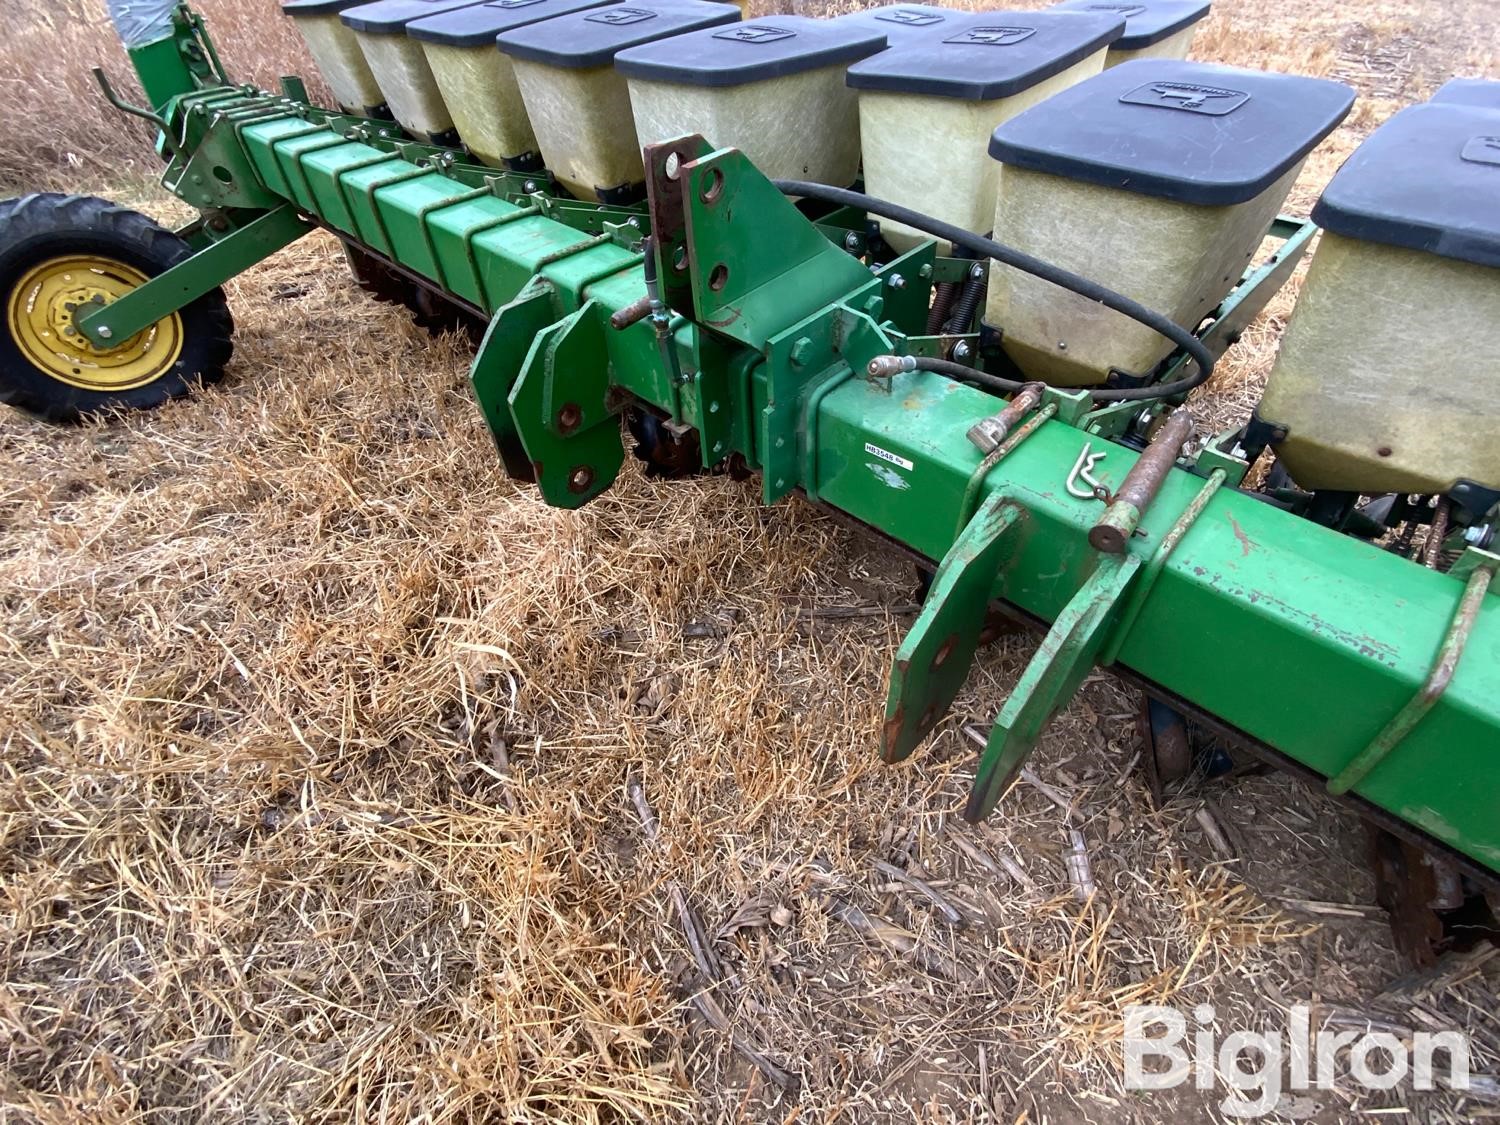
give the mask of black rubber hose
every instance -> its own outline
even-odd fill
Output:
[[[1093,281],[972,232],[911,209],[857,192],[817,183],[779,179],[773,183],[785,195],[817,199],[842,206],[854,207],[904,224],[1037,277],[1099,303],[1152,329],[1185,351],[1196,363],[1197,370],[1190,376],[1165,384],[1135,388],[1098,390],[1090,392],[1097,403],[1167,398],[1185,394],[1206,382],[1212,372],[1215,358],[1193,334],[1166,316]],[[997,382],[1017,388],[1022,384],[981,373],[982,378],[965,375],[973,381],[992,386]],[[940,370],[927,364],[942,361],[923,361],[919,369]]]

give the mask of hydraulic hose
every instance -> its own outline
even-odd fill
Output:
[[[1190,331],[1158,312],[1089,279],[965,229],[902,206],[858,192],[805,181],[777,180],[773,184],[786,195],[816,199],[842,206],[854,207],[904,224],[988,258],[1020,270],[1110,308],[1160,334],[1187,353],[1197,366],[1192,375],[1166,384],[1133,388],[1091,390],[1095,402],[1119,402],[1173,397],[1184,394],[1205,383],[1213,371],[1214,357]],[[917,359],[915,369],[937,372],[1012,392],[1023,384],[941,360]],[[965,372],[957,376],[951,369]]]

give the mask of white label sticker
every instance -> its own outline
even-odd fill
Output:
[[[865,443],[864,447],[866,452],[885,461],[898,466],[909,471],[914,469],[914,462],[869,443]]]

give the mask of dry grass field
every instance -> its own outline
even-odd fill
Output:
[[[0,1122],[998,1121],[1040,1123],[1216,1120],[1223,1089],[1142,1096],[1121,1089],[1119,1007],[1133,1000],[1216,1005],[1220,1027],[1283,1026],[1289,1005],[1309,1002],[1331,1027],[1468,1028],[1477,1073],[1500,1073],[1499,958],[1475,953],[1436,978],[1404,982],[1365,869],[1358,822],[1315,792],[1278,774],[1187,786],[1154,808],[1137,770],[1136,696],[1107,674],[1094,675],[991,820],[971,829],[956,817],[974,765],[966,723],[987,725],[1034,643],[1013,637],[991,648],[931,745],[902,768],[883,768],[875,753],[887,666],[911,613],[911,569],[797,499],[768,509],[727,477],[661,484],[630,468],[613,491],[581,513],[558,512],[503,476],[466,384],[467,343],[428,336],[354,290],[333,240],[316,236],[230,285],[239,350],[223,387],[153,415],[66,431],[0,414]],[[1500,19],[1492,0],[1219,0],[1194,49],[1198,57],[1346,79],[1363,95],[1348,123],[1312,161],[1292,203],[1302,212],[1361,135],[1453,74],[1496,74]],[[105,193],[171,219],[183,211],[153,188],[145,139],[96,105],[86,67],[126,72],[98,0],[11,0],[1,73],[0,195],[46,186]],[[1280,1105],[1279,1119],[1465,1121],[1500,1114],[1500,1102],[1446,1092],[1376,1095],[1343,1083]],[[309,64],[272,0],[201,0],[231,69],[265,83]],[[1227,416],[1253,400],[1293,294],[1285,294],[1247,337],[1205,404]],[[1098,894],[1080,904],[1064,866],[1071,829],[1085,839]],[[715,972],[703,980],[688,933]]]

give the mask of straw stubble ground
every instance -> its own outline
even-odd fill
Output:
[[[885,769],[873,756],[885,676],[913,592],[910,569],[798,500],[763,509],[750,486],[719,478],[664,485],[631,468],[611,493],[581,513],[556,512],[503,478],[466,386],[467,345],[429,337],[356,293],[329,238],[296,246],[229,287],[239,326],[237,359],[225,387],[152,416],[66,432],[0,417],[0,911],[0,1118],[49,1122],[615,1119],[1164,1121],[1211,1115],[1220,1092],[1141,1096],[1120,1089],[1119,1005],[1136,1000],[1215,1004],[1221,1027],[1283,1024],[1288,1004],[1313,1001],[1327,1019],[1421,1027],[1456,1022],[1476,1032],[1476,1070],[1495,1071],[1494,961],[1479,959],[1425,991],[1375,999],[1399,972],[1364,869],[1357,822],[1300,784],[1274,774],[1185,789],[1155,810],[1138,775],[1134,693],[1099,673],[1046,737],[1027,780],[977,829],[955,818],[974,760],[962,725],[992,717],[1033,643],[1009,638],[983,654],[952,718],[909,766]],[[1483,4],[1221,3],[1200,38],[1200,56],[1349,77],[1372,95],[1309,170],[1294,202],[1303,210],[1361,133],[1453,72],[1484,72],[1495,27]],[[110,50],[96,3],[43,13],[28,2],[6,54],[19,121],[0,163],[13,186],[104,185],[165,217],[178,212],[136,184],[148,162],[61,78]],[[306,65],[267,1],[240,5],[204,2],[231,63],[263,80]],[[1377,1099],[1345,1085],[1281,1108],[1331,1122],[1384,1103],[1436,1120],[1466,1119],[1479,1103],[1443,1094]],[[1255,398],[1290,296],[1252,330],[1209,405],[1226,417]],[[1071,828],[1083,836],[1098,894],[1080,905],[1066,870]],[[1354,904],[1316,925],[1286,900]],[[1228,835],[1235,857],[1216,853],[1197,814],[1206,809]]]

